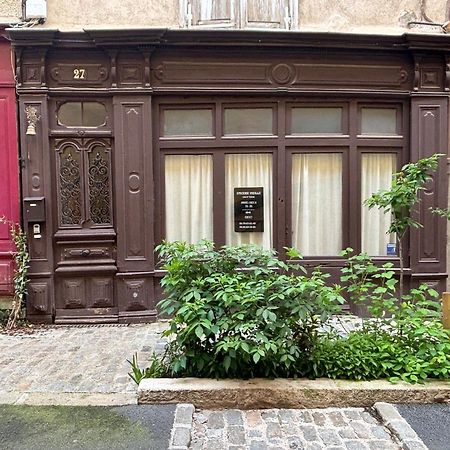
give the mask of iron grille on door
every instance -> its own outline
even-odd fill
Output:
[[[58,211],[59,224],[61,228],[82,228],[112,226],[111,189],[111,145],[109,139],[63,139],[57,141],[55,146],[56,156]]]

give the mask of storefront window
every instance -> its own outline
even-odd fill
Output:
[[[170,241],[180,240],[195,243],[203,239],[213,240],[213,172],[212,157],[208,155],[166,155],[165,160],[165,207],[166,239]]]
[[[361,113],[361,133],[371,135],[397,135],[397,109],[391,108],[362,108]]]
[[[224,135],[273,135],[273,112],[272,108],[226,108],[224,116]]]
[[[167,137],[174,137],[181,136],[185,137],[192,136],[212,136],[212,109],[168,109],[164,111],[164,131],[163,135]]]
[[[321,107],[319,108],[307,107],[292,108],[292,119],[291,130],[292,134],[325,134],[329,133],[340,134],[342,133],[342,108],[337,107]]]
[[[362,251],[367,253],[372,256],[383,256],[394,253],[396,248],[391,245],[388,252],[388,244],[395,244],[395,236],[386,234],[386,232],[391,222],[391,216],[376,208],[370,209],[363,205],[361,226],[362,232]],[[373,154],[363,153],[361,163],[361,200],[363,201],[368,198],[374,193],[382,189],[389,189],[392,182],[392,176],[396,168],[396,154],[388,153]]]
[[[306,154],[293,154],[292,159],[292,246],[299,250],[302,255],[311,256],[338,255],[342,248],[342,154]]]
[[[228,245],[247,244],[255,244],[263,247],[267,249],[271,249],[273,240],[273,227],[272,222],[273,212],[272,208],[273,202],[272,154],[228,154],[225,161],[226,197],[226,242]],[[244,232],[246,231],[235,232],[235,188],[249,188],[248,191],[252,191],[252,188],[262,188],[263,194],[263,232],[253,231]]]

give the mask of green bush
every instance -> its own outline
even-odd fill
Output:
[[[361,380],[388,378],[392,381],[420,382],[427,378],[447,379],[450,374],[450,335],[443,327],[441,321],[441,305],[436,291],[425,284],[413,289],[399,301],[396,295],[396,280],[390,262],[378,268],[366,254],[350,256],[352,249],[348,249],[342,254],[348,258],[346,267],[342,269],[341,281],[347,284],[346,289],[353,301],[366,303],[373,317],[365,322],[362,330],[353,332],[344,337],[331,333],[321,336],[314,351],[312,376]]]
[[[316,269],[309,276],[301,266],[280,261],[273,253],[254,246],[224,247],[215,251],[212,244],[205,241],[198,245],[177,242],[161,244],[157,249],[167,271],[162,283],[166,297],[159,305],[160,312],[172,316],[170,327],[164,334],[169,338],[166,360],[170,372],[173,376],[228,377],[283,377],[302,376],[308,373],[312,352],[317,340],[319,328],[331,315],[337,312],[344,301],[337,286],[326,286],[327,275]],[[292,249],[289,256],[297,256]]]
[[[130,362],[132,369],[130,375],[137,383],[144,377],[188,376],[222,378],[278,377],[322,377],[364,380],[387,378],[393,381],[421,382],[428,378],[447,379],[450,373],[450,335],[441,325],[441,307],[437,292],[426,285],[421,285],[399,299],[395,273],[390,262],[377,267],[366,254],[353,255],[351,248],[342,252],[348,263],[341,271],[342,286],[327,286],[327,276],[318,267],[308,274],[302,266],[279,260],[274,253],[254,246],[223,247],[215,250],[209,241],[196,245],[178,242],[164,243],[157,248],[167,274],[162,281],[166,298],[159,304],[160,312],[171,317],[168,330],[163,333],[168,339],[166,354],[161,358],[153,356],[149,367],[141,371],[135,358]],[[344,299],[343,294],[356,303],[365,303],[372,317],[364,321],[362,329],[342,336],[325,326],[332,315],[339,312]],[[299,259],[296,250],[288,249],[287,256]]]

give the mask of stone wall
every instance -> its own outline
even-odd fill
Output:
[[[446,21],[446,0],[399,0],[394,2],[389,0],[299,0],[299,21],[298,28],[304,30],[343,31],[393,33],[403,33],[407,22],[413,20],[422,20],[421,6],[427,17],[432,20],[441,23]],[[47,0],[48,8],[48,17],[44,27],[66,29],[78,29],[86,27],[179,27],[181,18],[180,9],[181,0],[112,0],[100,3],[96,0]],[[2,9],[19,2],[11,0],[2,0],[0,4]]]
[[[22,4],[21,0],[0,0],[0,24],[4,24],[15,23],[19,21],[22,15]]]

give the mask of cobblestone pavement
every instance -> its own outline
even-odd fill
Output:
[[[374,417],[370,411],[361,408],[325,409],[294,410],[280,409],[243,411],[239,410],[227,410],[221,411],[199,410],[194,413],[194,420],[190,450],[283,450],[287,449],[302,450],[397,450],[402,448],[394,439],[386,428]]]
[[[0,393],[20,392],[43,393],[123,393],[136,391],[136,384],[128,377],[129,365],[126,361],[138,351],[138,358],[142,366],[147,363],[153,350],[163,343],[158,333],[164,329],[165,323],[160,323],[132,325],[54,326],[39,328],[30,333],[0,334]]]

